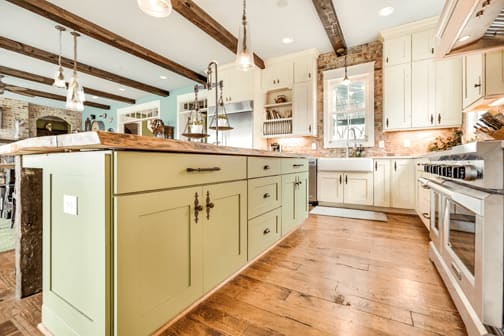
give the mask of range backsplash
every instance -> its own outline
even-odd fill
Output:
[[[375,61],[375,147],[365,147],[364,156],[382,156],[397,155],[408,156],[428,152],[428,145],[434,141],[436,137],[446,137],[452,135],[454,129],[444,129],[392,132],[383,132],[383,98],[382,43],[377,41],[348,49],[347,61],[349,66],[368,62]],[[321,54],[318,59],[317,90],[317,103],[318,137],[294,138],[276,138],[268,140],[268,146],[272,143],[279,143],[282,147],[282,151],[308,154],[312,156],[328,156],[339,157],[345,155],[345,149],[325,149],[323,145],[323,71],[344,67],[344,57],[337,57],[334,52]],[[384,148],[378,148],[379,140],[384,140]],[[311,148],[315,143],[316,149]]]

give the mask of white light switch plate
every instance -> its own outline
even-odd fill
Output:
[[[77,196],[64,195],[63,202],[64,202],[63,206],[63,210],[65,214],[74,215],[76,216],[78,207]]]
[[[385,146],[385,144],[384,140],[380,140],[379,143],[379,148],[384,148]]]

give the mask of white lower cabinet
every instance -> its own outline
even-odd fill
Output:
[[[373,173],[354,173],[332,172],[320,172],[318,175],[318,200],[323,202],[334,203],[354,204],[361,205],[373,205]]]
[[[405,209],[415,209],[415,171],[414,160],[410,159],[393,159],[391,162],[391,207]]]
[[[390,159],[378,159],[374,161],[373,193],[374,195],[374,201],[373,205],[380,207],[390,207]]]

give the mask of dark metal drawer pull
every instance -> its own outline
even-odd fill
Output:
[[[206,216],[209,221],[210,217],[210,212],[215,206],[213,202],[212,202],[210,197],[210,193],[211,192],[207,191],[206,202]]]
[[[451,263],[451,267],[458,279],[458,280],[462,280],[462,276],[461,272],[457,266],[453,263]]]
[[[293,164],[292,166],[295,168],[303,167],[305,165],[303,164]]]
[[[195,197],[194,202],[194,211],[195,223],[198,223],[199,219],[199,212],[203,211],[203,209],[202,205],[199,204],[198,193],[196,192],[194,196]]]
[[[186,171],[189,172],[208,172],[219,171],[222,169],[219,167],[213,167],[209,168],[187,168]]]
[[[268,165],[266,165],[262,168],[265,170],[268,170],[272,168]]]
[[[427,213],[422,213],[422,216],[426,219],[430,219],[431,218],[429,214]]]
[[[264,235],[268,234],[272,231],[268,228],[266,228],[263,232]]]
[[[263,199],[264,197],[265,199],[270,197],[272,196],[268,193],[266,193],[263,195]]]

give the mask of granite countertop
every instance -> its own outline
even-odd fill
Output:
[[[294,158],[305,157],[307,155],[274,152],[262,150],[220,146],[209,144],[175,140],[170,140],[151,137],[97,131],[99,132],[88,132],[31,138],[0,146],[0,155],[17,155],[40,154],[85,150],[131,150],[161,152],[192,153],[230,155],[252,156],[275,157],[290,157]]]

